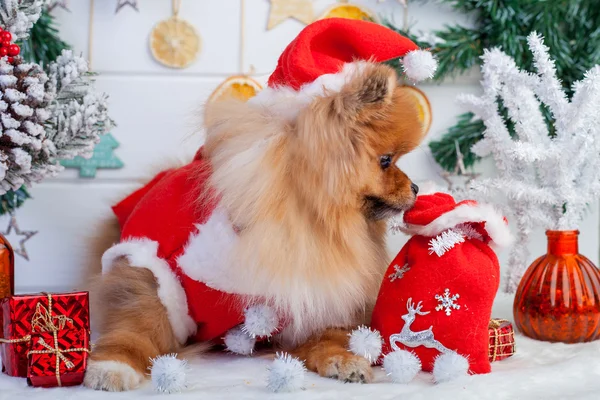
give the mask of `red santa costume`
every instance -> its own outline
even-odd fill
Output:
[[[158,295],[166,309],[174,332],[178,340],[183,343],[189,338],[200,341],[215,340],[244,321],[244,297],[252,293],[241,293],[228,279],[223,260],[236,243],[237,234],[229,221],[227,211],[220,207],[216,198],[199,201],[206,188],[212,168],[199,150],[192,162],[183,167],[162,172],[146,185],[133,193],[113,207],[122,229],[121,242],[108,250],[103,257],[103,272],[108,272],[117,257],[127,257],[131,266],[147,268],[155,275],[158,285]],[[368,60],[379,62],[402,57],[406,75],[415,80],[431,77],[435,69],[435,62],[429,53],[421,50],[410,40],[382,26],[370,22],[339,19],[327,19],[310,24],[289,45],[282,54],[266,88],[249,102],[252,106],[291,116],[317,96],[340,90],[349,77]],[[295,106],[282,102],[282,98],[293,99]]]

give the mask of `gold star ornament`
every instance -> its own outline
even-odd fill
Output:
[[[268,31],[272,29],[288,18],[293,18],[305,24],[309,24],[314,21],[314,16],[312,0],[271,0],[270,13],[267,27]]]
[[[17,236],[23,237],[19,242],[19,248],[13,247],[13,251],[17,254],[24,258],[25,260],[29,260],[28,254],[25,246],[25,242],[38,233],[37,231],[22,231],[19,227],[15,216],[11,215],[8,227],[7,227],[6,231],[2,232],[2,235],[6,237],[14,230]]]

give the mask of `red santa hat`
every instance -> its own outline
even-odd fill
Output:
[[[497,247],[505,247],[511,243],[512,237],[508,228],[506,219],[492,206],[488,204],[480,204],[473,200],[467,200],[456,203],[451,194],[437,193],[418,196],[415,206],[404,214],[403,224],[398,228],[407,234],[431,237],[435,236],[446,230],[461,224],[470,223],[480,227],[491,243]]]
[[[290,108],[297,110],[298,102],[307,104],[316,96],[339,91],[349,78],[369,62],[383,62],[400,57],[407,78],[412,81],[420,81],[432,77],[438,65],[430,53],[421,49],[409,39],[381,25],[366,21],[337,18],[331,18],[314,22],[303,29],[300,33],[285,49],[279,59],[277,67],[269,79],[268,86],[249,102],[275,107],[294,114]]]

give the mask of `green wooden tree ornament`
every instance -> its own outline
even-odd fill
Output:
[[[114,155],[114,149],[118,147],[119,145],[118,141],[110,134],[106,134],[101,136],[100,142],[95,146],[92,157],[88,159],[83,158],[79,156],[71,160],[64,160],[60,163],[67,168],[79,168],[79,176],[83,178],[94,178],[96,175],[97,169],[120,169],[125,165],[119,158]]]

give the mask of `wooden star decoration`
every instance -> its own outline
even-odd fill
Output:
[[[314,21],[314,16],[312,0],[271,0],[271,4],[267,29],[270,30],[288,18],[293,18],[305,24],[309,24]]]
[[[21,236],[24,238],[19,241],[19,248],[13,247],[13,252],[17,254],[24,258],[25,260],[29,260],[28,254],[25,246],[25,242],[38,233],[37,231],[22,231],[19,227],[15,216],[11,214],[9,224],[5,232],[1,232],[6,238],[14,230],[17,236]]]
[[[473,172],[467,172],[464,163],[464,157],[459,147],[458,141],[455,141],[455,146],[457,157],[457,162],[455,167],[452,172],[444,171],[441,175],[444,180],[448,183],[448,189],[451,190],[456,188],[463,189],[467,189],[470,183],[475,179],[481,175]]]
[[[115,13],[118,13],[122,8],[126,6],[130,6],[137,11],[139,11],[138,6],[138,0],[117,0],[117,5]]]
[[[49,13],[57,7],[60,7],[65,10],[70,12],[70,8],[69,10],[67,3],[67,0],[50,0],[50,2],[48,3],[48,7],[47,9]]]

